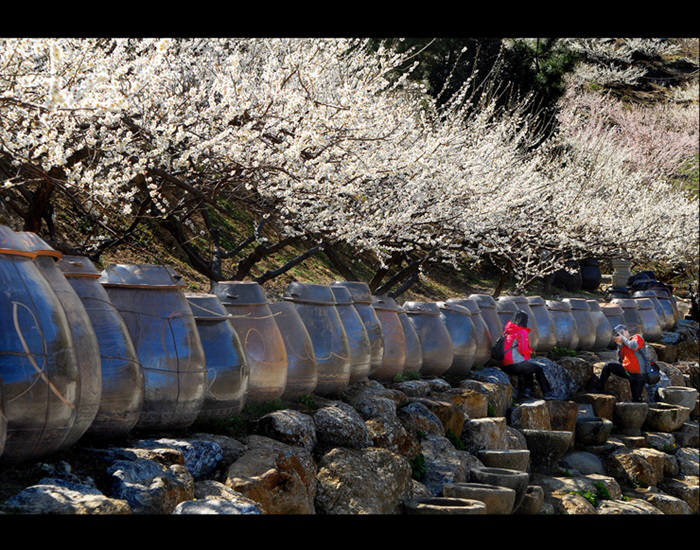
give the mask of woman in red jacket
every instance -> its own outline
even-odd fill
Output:
[[[502,363],[502,368],[508,375],[518,375],[521,386],[525,388],[520,392],[520,398],[529,398],[533,397],[534,379],[535,375],[546,400],[551,398],[551,388],[540,365],[529,360],[533,351],[529,343],[528,314],[519,310],[506,325],[504,331],[505,338],[504,347],[505,354]]]

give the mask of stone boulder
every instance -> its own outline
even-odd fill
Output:
[[[451,389],[450,383],[443,379],[439,378],[433,378],[427,380],[430,386],[430,390],[431,394],[447,391]]]
[[[511,406],[513,394],[513,388],[511,384],[484,382],[472,379],[467,379],[460,382],[460,388],[476,391],[486,395],[487,399],[487,411],[489,416],[500,417],[504,417],[507,409]]]
[[[686,382],[684,385],[695,388],[700,391],[700,364],[696,361],[681,361],[674,364],[674,366],[682,373]]]
[[[395,413],[393,417],[387,417],[379,416],[366,420],[365,424],[368,434],[372,440],[372,446],[384,448],[405,457],[411,458],[420,452],[420,445],[417,437],[406,430]]]
[[[532,475],[531,483],[540,486],[544,490],[545,495],[559,493],[580,492],[584,492],[588,491],[597,495],[605,496],[611,499],[619,499],[622,495],[622,490],[617,480],[612,477],[598,474],[578,475],[570,477],[553,477],[536,473]]]
[[[596,508],[585,498],[578,494],[554,492],[549,494],[545,493],[545,504],[550,504],[553,508],[555,514],[574,515],[585,515],[596,514]]]
[[[690,421],[683,424],[683,426],[677,431],[672,433],[679,447],[693,447],[697,448],[700,444],[700,429],[698,421]]]
[[[132,511],[138,514],[170,514],[180,502],[193,499],[194,493],[194,480],[188,470],[182,464],[174,464],[167,467],[153,460],[142,458],[137,458],[133,460],[116,460],[108,467],[106,472],[112,481],[108,496],[114,498],[127,501]]]
[[[672,453],[676,451],[678,446],[673,434],[662,432],[642,432],[648,446],[651,448],[668,453]]]
[[[504,417],[496,418],[484,418],[469,420],[465,423],[464,428],[461,435],[461,439],[465,445],[467,451],[472,454],[476,454],[480,450],[496,450],[505,448],[505,434],[506,422]]]
[[[616,401],[616,397],[611,395],[595,393],[579,393],[572,396],[573,401],[580,404],[589,404],[593,406],[594,415],[603,418],[605,418],[612,421],[614,408]]]
[[[576,386],[576,391],[580,391],[586,388],[588,383],[593,375],[593,363],[581,357],[569,357],[565,356],[557,359],[556,363],[566,370]]]
[[[43,478],[37,484],[24,489],[0,505],[0,512],[15,514],[76,514],[80,515],[87,514],[131,514],[132,510],[126,500],[107,497],[93,485],[74,483],[62,479],[52,478]]]
[[[549,410],[545,401],[541,400],[531,399],[511,409],[510,418],[510,425],[518,429],[530,429],[551,430]]]
[[[409,398],[409,403],[420,403],[430,410],[440,421],[446,434],[449,431],[457,437],[461,434],[465,421],[467,418],[462,409],[450,401],[440,400],[433,397],[429,398]]]
[[[317,409],[313,416],[318,444],[324,449],[336,447],[363,448],[370,446],[372,443],[362,418],[354,408],[343,402],[337,401],[331,406],[327,406]]]
[[[425,473],[422,483],[426,486],[433,496],[441,495],[443,485],[447,483],[457,483],[467,481],[469,473],[469,465],[465,463],[464,456],[457,451],[453,445],[447,438],[435,435],[428,435],[420,441],[421,450],[425,463]]]
[[[678,353],[677,343],[678,339],[676,333],[663,333],[663,337],[661,342],[651,342],[646,345],[653,349],[659,361],[662,361],[668,363],[673,363],[677,361]],[[672,343],[670,342],[669,334],[674,336],[676,342]]]
[[[568,400],[578,391],[578,385],[567,369],[552,361],[543,357],[537,357],[532,360],[542,366],[543,372],[551,388],[551,398],[559,400]]]
[[[605,468],[602,460],[597,455],[583,451],[574,451],[574,452],[567,454],[561,461],[562,466],[568,469],[577,471],[584,475],[591,474],[605,474]]]
[[[409,397],[426,397],[431,393],[432,389],[430,383],[425,380],[409,380],[392,384],[391,388],[395,389],[403,393]]]
[[[678,469],[681,474],[689,476],[700,476],[700,460],[698,448],[685,448],[680,448],[675,454],[675,458],[678,463]]]
[[[194,439],[190,440],[178,439],[163,438],[157,439],[140,440],[134,444],[134,448],[147,449],[155,449],[166,448],[173,449],[182,453],[184,460],[184,464],[195,480],[205,479],[213,474],[223,457],[223,452],[221,446],[215,441],[200,439]]]
[[[244,514],[261,514],[262,512],[258,503],[238,492],[215,480],[205,480],[195,482],[194,495],[194,499],[200,501],[209,499],[214,500],[226,500],[232,503],[239,509],[239,513]]]
[[[504,432],[504,450],[527,450],[527,441],[523,433],[517,429],[511,426],[506,426]]]
[[[406,459],[385,449],[370,447],[362,449],[336,448],[323,455],[319,464],[318,478],[318,488],[315,502],[318,513],[327,514],[394,514],[400,512],[401,503],[407,500],[413,489],[411,466]]]
[[[248,439],[248,451],[229,467],[225,485],[259,504],[262,511],[269,514],[313,514],[316,489],[316,467],[310,453],[302,447],[291,446],[263,436],[251,435]]]
[[[412,402],[398,410],[398,418],[409,434],[416,436],[432,434],[432,435],[445,436],[445,430],[441,421],[433,412],[422,403],[418,402]]]
[[[604,500],[600,502],[597,510],[598,514],[653,514],[662,515],[663,512],[645,500],[637,499],[630,499],[626,500]]]
[[[258,515],[262,513],[258,507],[239,503],[228,499],[220,498],[210,498],[202,500],[191,500],[182,502],[173,510],[173,515]]]
[[[611,374],[607,380],[603,390],[605,394],[610,394],[614,397],[616,401],[628,402],[632,400],[630,384],[628,379],[619,377],[613,374]],[[599,378],[605,364],[604,362],[598,362],[593,365],[594,373]]]
[[[699,478],[696,476],[682,476],[684,477],[666,478],[659,484],[659,488],[666,493],[682,500],[688,504],[694,514],[697,514],[700,510],[700,489]]]
[[[188,437],[188,441],[201,440],[216,442],[221,449],[222,457],[218,467],[226,469],[234,462],[244,454],[247,448],[245,444],[231,437],[219,434],[196,433]]]
[[[615,450],[606,457],[605,465],[608,473],[617,479],[628,485],[655,486],[660,479],[663,479],[663,464],[660,465],[656,462],[650,463],[646,456],[635,449],[622,448]]]
[[[548,400],[546,403],[548,409],[551,429],[561,431],[574,431],[576,426],[576,422],[578,410],[578,405],[576,402],[567,400]]]
[[[302,447],[311,452],[316,444],[316,430],[313,417],[295,410],[286,409],[284,410],[278,410],[265,415],[258,420],[255,427],[255,433],[280,441],[289,445]]]
[[[678,498],[666,494],[659,491],[657,492],[649,493],[642,497],[645,500],[664,514],[669,515],[688,515],[693,513],[689,505],[684,501]],[[634,492],[640,492],[639,488],[638,490]]]
[[[467,418],[473,419],[487,417],[488,415],[488,398],[486,394],[472,389],[456,388],[451,388],[450,390],[438,393],[433,393],[432,397],[439,400],[448,401],[460,408]]]
[[[468,377],[473,380],[490,383],[509,385],[511,384],[509,376],[502,369],[493,367],[487,367],[470,371]]]

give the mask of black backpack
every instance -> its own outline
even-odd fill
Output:
[[[493,345],[491,349],[491,356],[495,361],[502,362],[505,357],[505,336],[503,333],[496,341]],[[517,339],[513,346],[513,349],[517,344]]]

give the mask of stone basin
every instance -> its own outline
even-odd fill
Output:
[[[531,453],[531,468],[533,472],[542,473],[550,473],[554,471],[559,461],[563,458],[570,446],[573,438],[573,433],[568,431],[540,430],[521,430],[527,441],[527,446]]]
[[[540,512],[544,503],[544,491],[542,487],[537,485],[528,485],[525,495],[521,504],[516,513],[526,515],[534,515]]]
[[[694,388],[679,386],[666,386],[658,389],[659,400],[666,403],[682,406],[688,408],[692,411],[695,408],[698,395],[698,390]]]
[[[677,405],[666,403],[655,403],[651,405],[650,404],[644,425],[648,431],[669,432],[673,432],[679,429],[688,419],[691,412],[689,408]]]
[[[641,434],[641,428],[644,423],[647,416],[648,408],[648,403],[626,402],[616,402],[613,413],[613,420],[616,430],[623,434],[636,436]]]
[[[501,487],[505,487],[513,489],[516,493],[513,508],[513,513],[517,510],[523,500],[529,481],[529,474],[521,471],[503,468],[485,467],[477,467],[470,470],[470,478],[472,482]]]
[[[482,501],[458,498],[436,497],[420,497],[411,500],[404,504],[404,509],[407,514],[436,515],[444,514],[451,515],[461,515],[486,514],[486,506]]]
[[[596,445],[603,445],[607,440],[614,426],[611,421],[600,417],[581,417],[577,419],[575,435],[576,443],[583,446]]]
[[[516,494],[515,490],[508,487],[503,487],[478,483],[448,483],[443,485],[443,493],[445,497],[480,501],[486,505],[486,514],[497,514],[504,515],[511,514],[515,500]]]
[[[488,467],[503,468],[527,472],[529,468],[530,455],[530,451],[526,449],[512,449],[508,450],[484,450],[478,451],[477,456],[482,463]]]

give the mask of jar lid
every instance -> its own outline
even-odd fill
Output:
[[[591,300],[586,300],[587,303],[589,307],[589,311],[596,312],[600,311],[600,305],[597,300],[589,299]]]
[[[107,287],[143,288],[154,289],[174,289],[181,288],[172,278],[166,266],[149,264],[109,264],[102,273],[99,279],[100,283]]]
[[[258,283],[249,281],[220,281],[213,284],[212,292],[214,293],[223,305],[238,306],[243,306],[266,305],[268,302],[264,290]]]
[[[567,302],[552,300],[547,300],[546,305],[549,310],[556,311],[571,312],[571,305]]]
[[[463,307],[468,310],[471,315],[480,314],[479,306],[475,299],[469,298],[449,298],[446,302],[451,304],[455,304]]]
[[[359,281],[335,281],[329,286],[342,286],[348,289],[353,299],[353,303],[362,303],[371,304],[371,293],[367,283]]]
[[[89,258],[83,256],[65,255],[56,264],[66,277],[78,277],[99,279],[100,273]]]
[[[611,302],[618,305],[624,309],[638,309],[638,305],[636,300],[629,298],[612,298]]]
[[[52,257],[58,260],[62,257],[62,253],[56,250],[43,240],[43,239],[33,232],[24,231],[22,232],[17,232],[18,237],[25,242],[28,249],[36,253],[37,256],[45,256]]]
[[[569,303],[572,310],[579,310],[590,311],[587,301],[585,299],[577,298],[564,298],[562,301]]]
[[[440,316],[440,310],[436,303],[432,302],[428,302],[408,301],[403,304],[404,311],[409,315],[415,315]]]
[[[330,287],[326,285],[307,283],[295,282],[290,283],[286,289],[282,297],[285,300],[297,303],[306,303],[330,306],[335,304],[335,299]]]
[[[639,310],[653,309],[654,307],[653,301],[649,298],[638,298],[634,300],[637,302],[638,308]]]
[[[401,309],[395,301],[395,300],[387,295],[379,295],[375,296],[372,296],[372,307],[376,310],[382,311],[397,312],[397,313],[402,311]]]
[[[607,316],[622,316],[623,312],[622,308],[616,304],[609,303],[607,304],[601,304],[600,307],[601,311]]]
[[[542,297],[538,296],[528,296],[526,299],[529,305],[533,306],[545,306],[545,301]]]
[[[452,302],[441,301],[435,303],[441,311],[449,311],[463,315],[471,316],[472,312],[467,308],[456,303]]]
[[[8,227],[0,224],[0,254],[7,255],[12,255],[26,257],[31,259],[35,258],[37,254],[20,235]]]
[[[475,301],[480,308],[487,308],[496,309],[496,302],[493,297],[487,294],[471,294],[468,298]]]

